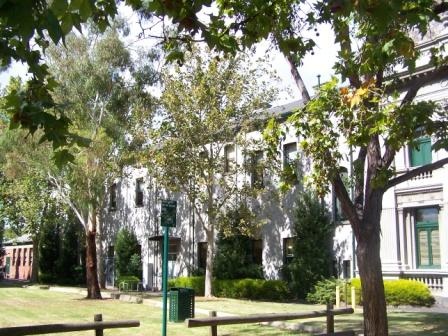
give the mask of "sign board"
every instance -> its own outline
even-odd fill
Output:
[[[176,227],[176,216],[177,202],[173,200],[162,200],[161,207],[161,226],[166,227]]]

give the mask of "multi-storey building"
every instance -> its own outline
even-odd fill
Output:
[[[448,166],[421,175],[388,190],[384,196],[381,222],[382,236],[381,253],[384,277],[409,278],[425,282],[436,293],[448,297]],[[171,195],[160,189],[155,179],[147,174],[145,169],[128,168],[122,179],[110,186],[109,205],[104,214],[104,244],[107,249],[107,274],[111,285],[113,274],[113,247],[115,236],[120,227],[126,227],[135,231],[141,244],[143,268],[143,282],[148,289],[160,288],[161,272],[162,230],[160,226],[160,200],[169,198],[178,200],[178,226],[171,230],[169,242],[169,272],[172,277],[190,274],[195,269],[205,267],[206,247],[205,234],[198,224],[191,206],[184,195]],[[254,201],[259,217],[265,223],[252,243],[253,259],[262,264],[266,278],[279,278],[281,268],[292,256],[292,236],[291,225],[294,196],[294,190],[280,199],[272,197],[267,186],[266,191]],[[332,210],[336,225],[334,245],[334,254],[339,276],[349,277],[356,276],[355,243],[350,226],[338,209],[337,199],[329,197],[327,201]],[[435,152],[431,150],[432,139],[421,134],[418,148],[405,147],[396,155],[395,166],[397,174],[448,156],[445,150]],[[418,100],[432,100],[448,107],[448,81],[441,80],[430,83],[419,91]],[[284,165],[297,156],[298,148],[297,139],[292,131],[282,141],[282,160]],[[441,46],[447,43],[446,27],[442,24],[436,35],[421,43],[422,51],[428,50],[435,45]],[[267,110],[268,113],[282,120],[295,108],[301,106],[299,101]],[[222,153],[228,159],[241,164],[244,156],[235,144]],[[252,182],[259,178],[264,183],[273,177],[258,175],[249,177]],[[416,73],[432,70],[423,64]],[[405,84],[408,75],[402,72],[399,76]],[[347,174],[351,175],[351,163],[346,162]],[[259,131],[253,131],[252,137],[261,137]]]

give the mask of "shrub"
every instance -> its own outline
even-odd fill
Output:
[[[121,229],[118,233],[116,239],[115,245],[116,257],[116,269],[118,276],[123,275],[133,275],[137,277],[141,277],[142,272],[141,253],[137,238],[135,234],[127,229]]]
[[[168,287],[182,287],[193,288],[195,292],[195,295],[203,296],[204,295],[205,287],[205,277],[203,276],[195,276],[193,277],[180,277],[173,279],[169,279],[168,283]]]
[[[397,280],[384,280],[384,284],[386,300],[387,305],[397,306],[400,305],[423,306],[431,307],[435,302],[435,300],[427,286],[421,282],[410,280],[401,279]],[[361,285],[360,279],[352,279],[351,283],[355,288],[358,304],[362,304]]]
[[[293,248],[293,258],[283,269],[283,274],[285,278],[289,283],[293,294],[299,298],[305,298],[319,280],[326,278],[332,275],[332,254],[334,227],[326,210],[319,198],[310,192],[304,192],[299,195],[295,205],[295,212],[293,226],[293,233],[294,237]]]
[[[434,298],[426,285],[420,282],[409,280],[399,279],[401,280],[384,280],[385,296],[387,305],[397,306],[400,305],[425,306],[429,307],[433,305],[435,301]],[[329,302],[335,303],[335,292],[337,284],[343,288],[343,281],[338,279],[331,278],[325,280],[319,281],[314,288],[313,292],[308,294],[307,299],[310,303],[318,303],[323,304]],[[351,279],[349,285],[355,287],[356,299],[356,304],[362,304],[361,282],[359,278]],[[343,290],[341,290],[341,300],[345,301]],[[350,301],[350,290],[348,293]]]
[[[213,284],[214,294],[219,297],[225,297],[229,298],[258,300],[281,301],[286,299],[289,297],[290,293],[286,282],[279,280],[244,279],[239,279],[237,280],[215,280]]]
[[[335,278],[323,279],[325,280],[318,281],[314,287],[313,291],[309,292],[306,298],[307,301],[311,303],[321,304],[332,303],[334,304],[336,301],[336,285],[343,286],[343,281]]]
[[[213,295],[220,297],[243,299],[277,301],[285,300],[291,296],[286,282],[279,280],[244,279],[230,280],[219,280],[215,279],[213,282]],[[169,280],[168,287],[182,287],[193,288],[195,292],[195,295],[204,295],[204,276],[198,277],[181,277]]]

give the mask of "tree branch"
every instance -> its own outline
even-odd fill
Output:
[[[359,239],[360,235],[360,228],[361,222],[357,214],[355,206],[351,200],[346,188],[339,174],[336,174],[334,179],[332,181],[335,193],[341,204],[342,209],[343,213],[347,216],[352,226],[354,232],[357,239]]]
[[[442,167],[446,164],[448,164],[448,158],[445,158],[440,160],[433,163],[416,168],[401,175],[390,180],[389,181],[386,186],[386,190],[394,186],[411,179],[423,173],[425,173]]]
[[[282,52],[289,64],[291,73],[300,92],[301,92],[302,98],[304,104],[308,103],[311,99],[309,93],[301,76],[298,70],[298,65],[294,60],[291,54]]]
[[[365,161],[367,153],[367,147],[363,147],[359,149],[358,158],[354,162],[354,169],[355,187],[354,204],[356,208],[358,213],[362,213],[364,202],[364,171]],[[358,172],[359,168],[362,171]]]

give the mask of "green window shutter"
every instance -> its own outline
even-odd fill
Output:
[[[412,167],[419,166],[420,166],[431,163],[432,161],[431,142],[431,138],[429,137],[422,137],[417,140],[417,142],[416,147],[414,147],[410,148],[410,162]]]
[[[438,208],[421,208],[416,210],[415,214],[416,226],[417,263],[417,268],[440,268],[440,246],[439,237],[438,214]]]

